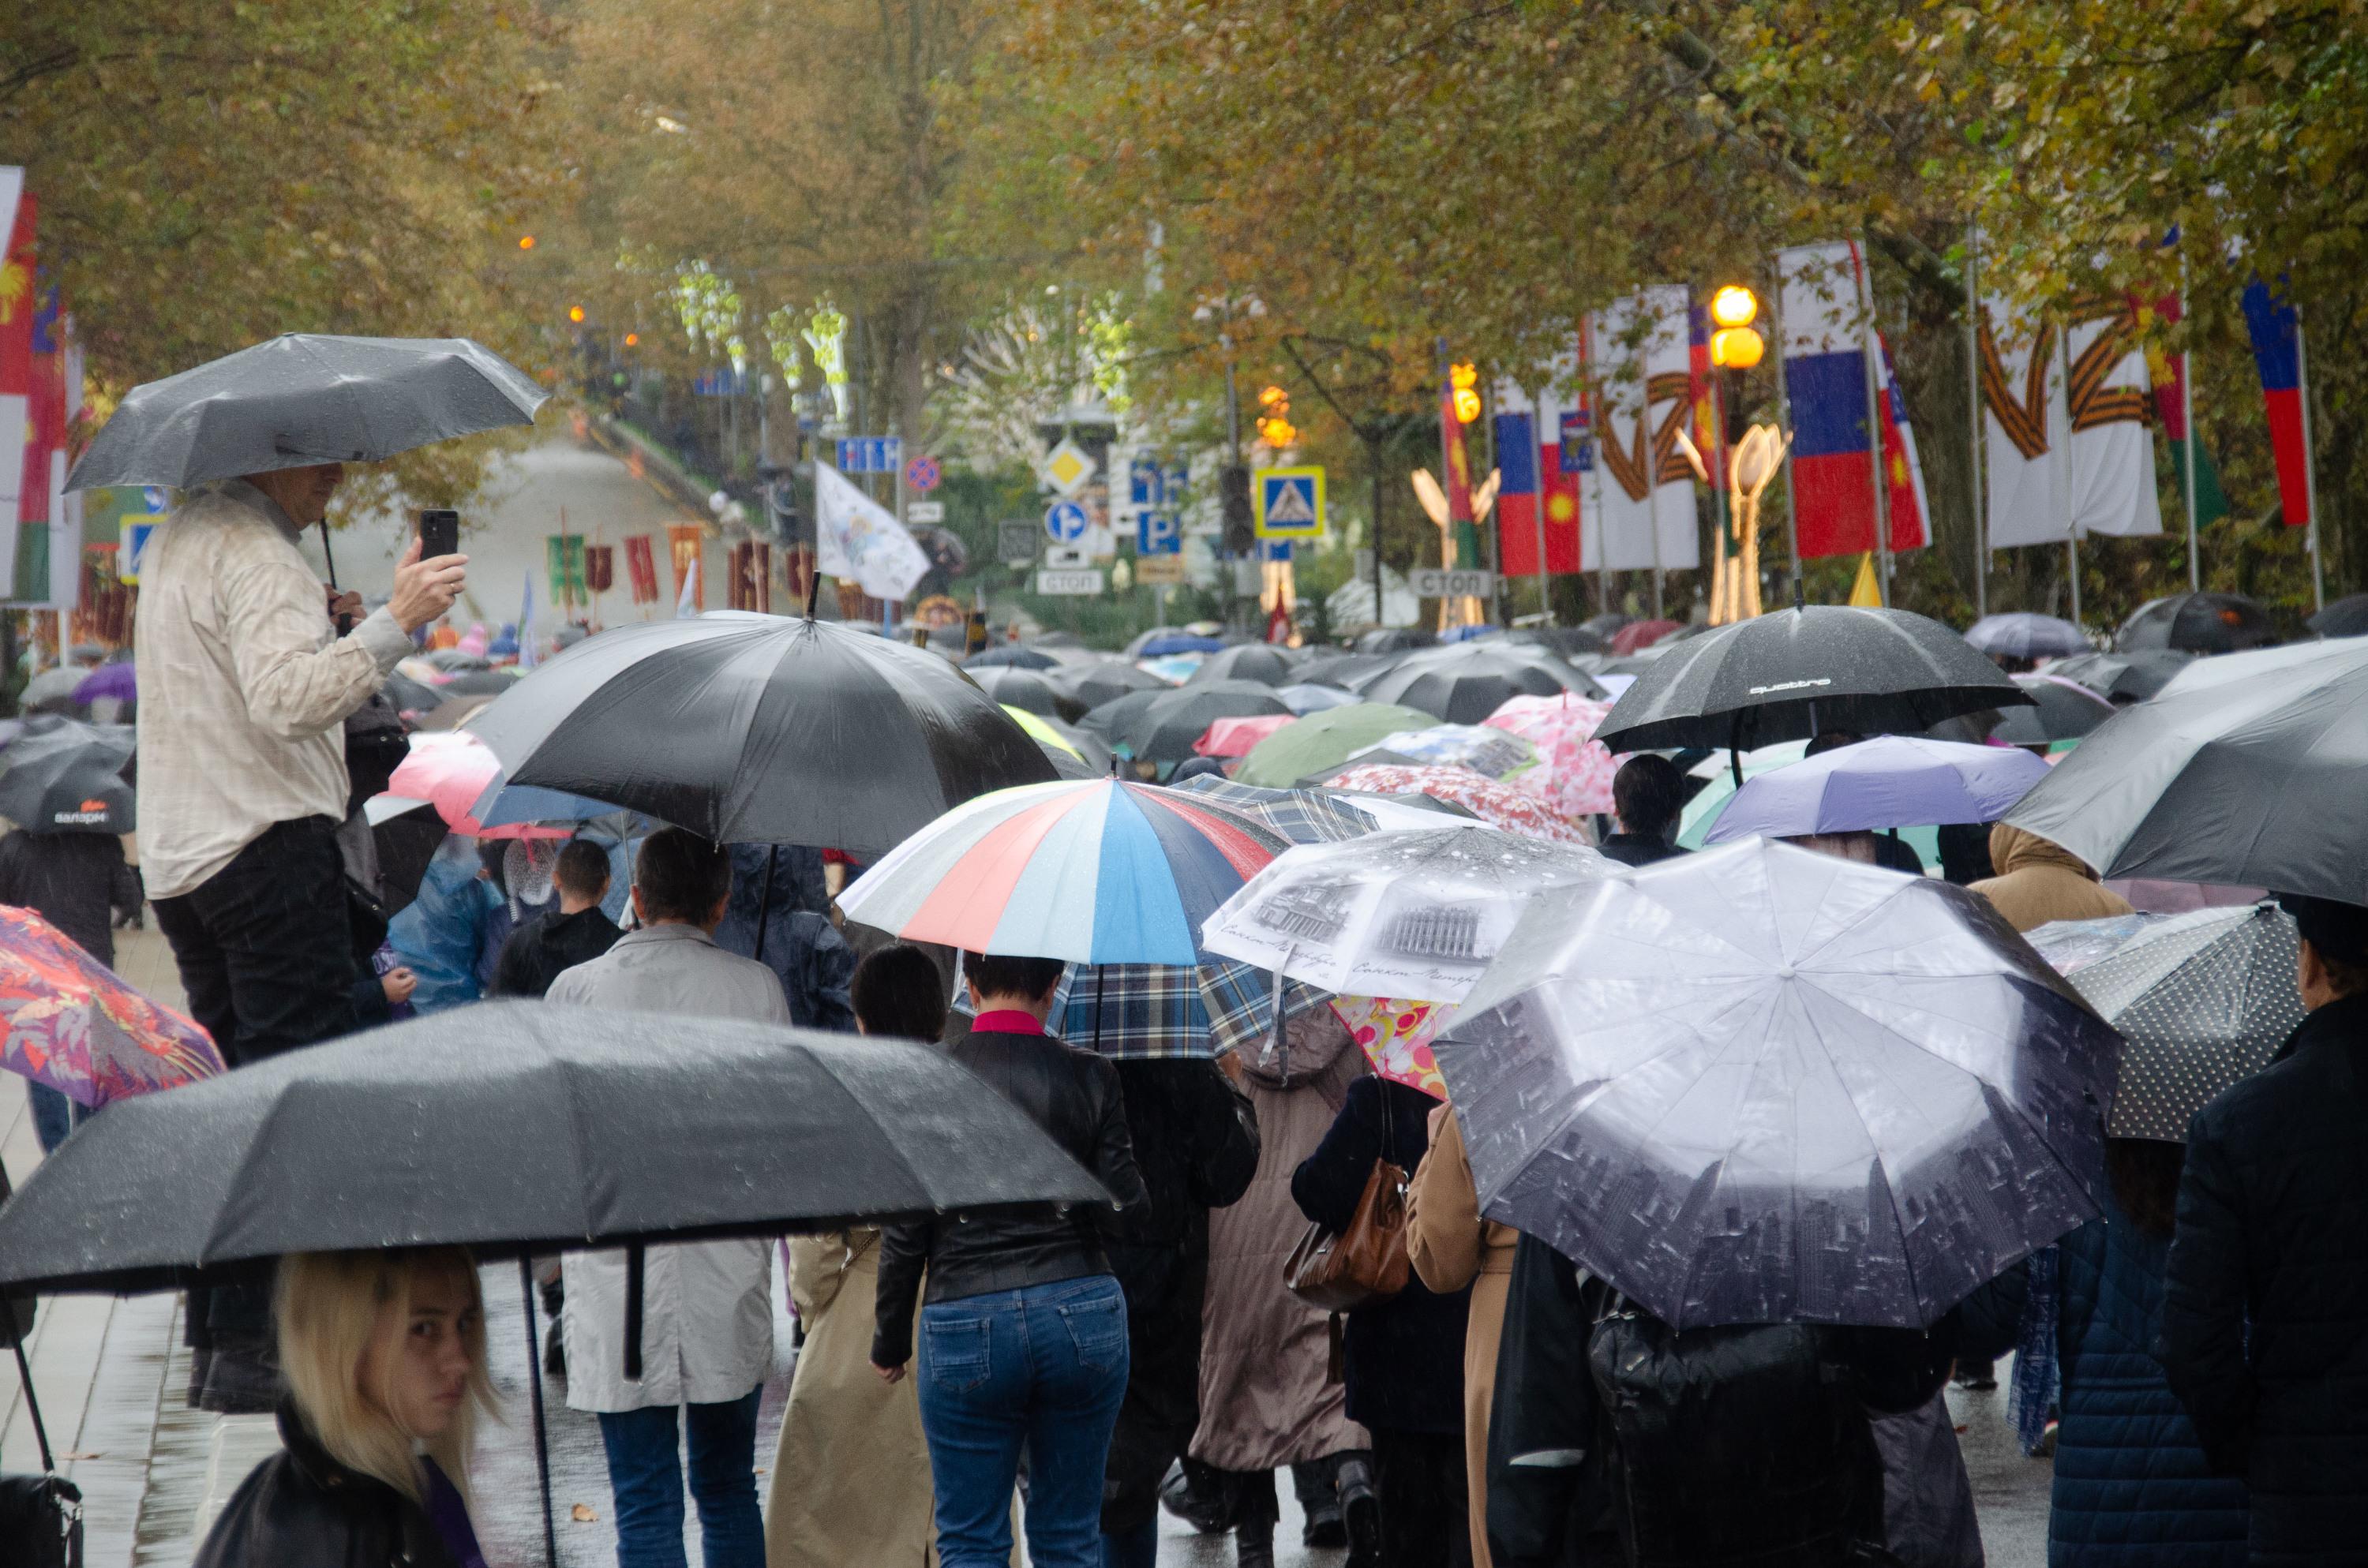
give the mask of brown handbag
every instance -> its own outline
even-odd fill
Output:
[[[1348,1226],[1337,1233],[1313,1223],[1285,1260],[1285,1287],[1302,1301],[1329,1312],[1345,1312],[1395,1295],[1406,1287],[1411,1273],[1406,1233],[1408,1176],[1384,1153],[1376,1161]]]

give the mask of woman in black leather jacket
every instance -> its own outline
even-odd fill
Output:
[[[281,1367],[289,1391],[278,1415],[284,1449],[257,1466],[235,1493],[195,1557],[195,1568],[485,1568],[467,1512],[465,1464],[473,1416],[492,1408],[477,1274],[464,1251],[443,1248],[291,1256],[281,1262],[275,1312]]]
[[[1110,1061],[1044,1034],[1042,1022],[1064,968],[1058,960],[964,954],[975,1019],[949,1053],[1026,1112],[1111,1192],[1110,1208],[1030,1210],[981,1216],[956,1213],[884,1229],[881,1248],[873,1364],[885,1379],[902,1379],[912,1353],[915,1297],[928,1273],[919,1338],[919,1407],[930,1452],[941,1568],[1008,1563],[1011,1499],[1023,1444],[1028,1451],[1030,1491],[1025,1518],[1030,1561],[1042,1568],[1097,1568],[1100,1559],[1099,1513],[1108,1448],[1128,1378],[1129,1354],[1124,1299],[1103,1246],[1148,1200],[1132,1150],[1117,1072]]]

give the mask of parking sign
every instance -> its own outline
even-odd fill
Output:
[[[1146,510],[1138,514],[1136,532],[1136,554],[1144,557],[1180,554],[1182,534],[1178,517],[1175,512]]]

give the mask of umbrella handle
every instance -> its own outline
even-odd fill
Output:
[[[55,1466],[46,1429],[36,1397],[21,1334],[17,1333],[12,1321],[8,1327],[11,1346],[13,1350],[44,1471],[54,1472]],[[13,1303],[0,1304],[0,1311],[14,1312]]]
[[[518,1261],[527,1342],[527,1380],[530,1388],[547,1568],[557,1568],[555,1529],[552,1510],[547,1426],[540,1347],[537,1332],[535,1292],[530,1258],[522,1255]]]

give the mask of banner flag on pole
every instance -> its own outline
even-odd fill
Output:
[[[1496,386],[1494,427],[1496,464],[1501,477],[1497,506],[1499,570],[1508,576],[1535,576],[1539,572],[1540,506],[1543,507],[1544,571],[1552,575],[1580,571],[1580,508],[1577,472],[1565,472],[1560,446],[1565,415],[1577,413],[1577,400],[1566,389],[1576,373],[1576,355],[1563,356],[1554,369],[1554,384],[1534,397],[1514,381],[1503,379]]]
[[[1986,434],[1989,543],[1992,548],[2066,543],[2077,532],[2131,537],[2161,533],[2150,429],[2147,369],[2137,343],[2137,319],[2126,301],[2077,301],[2068,328],[1992,298],[1985,301],[1978,337]]]
[[[887,509],[865,494],[833,466],[816,464],[816,514],[819,570],[840,579],[857,582],[867,596],[891,603],[900,602],[928,574],[931,563],[920,546]]]
[[[1621,571],[1695,569],[1700,565],[1700,541],[1692,472],[1676,440],[1692,414],[1687,339],[1689,291],[1684,285],[1659,285],[1612,303],[1590,316],[1588,337],[1596,359],[1589,368],[1600,417],[1593,448],[1601,471],[1600,524],[1590,532],[1600,556],[1591,554],[1587,565]]]
[[[1689,310],[1689,400],[1691,407],[1689,436],[1702,456],[1714,488],[1724,488],[1727,461],[1725,438],[1725,421],[1721,383],[1710,354],[1710,340],[1713,328],[1706,304],[1695,303]]]
[[[2261,386],[2278,483],[2283,520],[2287,527],[2304,527],[2310,522],[2310,490],[2296,314],[2291,301],[2257,277],[2244,289],[2242,302]]]
[[[2192,458],[2196,493],[2192,506],[2199,528],[2229,514],[2230,506],[2214,460],[2187,424],[2187,357],[2148,347],[2146,356],[2155,415],[2164,433],[2175,476],[2183,494],[2188,482],[2189,441],[2198,440]],[[2183,320],[2183,303],[2179,293],[2167,293],[2155,300],[2150,307],[2139,306],[2142,322],[2147,309],[2158,320],[2175,324]]]
[[[1879,427],[1891,547],[1894,554],[1926,544],[1929,509],[1913,430],[1886,346],[1864,317],[1864,257],[1854,241],[1789,248],[1778,254],[1784,384],[1793,418],[1793,495],[1801,554],[1805,559],[1865,552],[1878,547],[1871,432]],[[1879,426],[1869,418],[1869,343],[1877,358],[1873,383],[1880,390]]]
[[[35,202],[22,194],[23,170],[14,167],[0,170],[0,213],[9,226],[0,230],[0,598],[13,597],[17,589],[16,572],[22,520],[35,511],[46,517],[48,483],[46,466],[34,475],[32,433],[35,423],[34,318],[36,308],[34,237]]]

